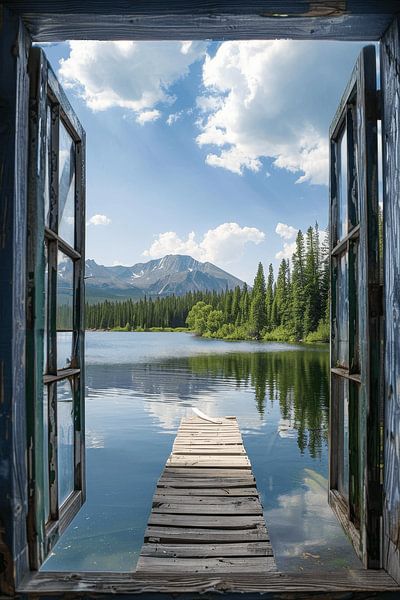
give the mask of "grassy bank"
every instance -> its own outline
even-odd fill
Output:
[[[119,332],[171,332],[190,333],[191,331],[186,327],[175,327],[177,328],[169,327],[154,327],[146,328],[140,327],[136,328],[132,328],[128,325],[124,327],[115,327],[108,330],[108,331]]]
[[[129,325],[124,327],[116,327],[106,330],[98,329],[89,331],[133,332],[164,332],[187,333],[195,333],[200,337],[211,339],[217,339],[227,341],[272,341],[286,343],[325,343],[329,342],[329,326],[321,322],[316,332],[311,332],[303,339],[297,339],[291,330],[283,326],[279,326],[271,331],[265,333],[259,338],[254,337],[246,326],[235,326],[231,324],[224,324],[217,330],[213,332],[209,331],[205,331],[201,333],[187,327],[169,327],[131,328]]]

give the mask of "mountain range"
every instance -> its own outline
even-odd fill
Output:
[[[218,292],[244,285],[244,282],[209,262],[200,262],[187,255],[167,255],[162,258],[142,263],[137,263],[130,267],[121,265],[113,266],[105,266],[97,264],[94,260],[86,260],[85,276],[86,280],[86,297],[89,302],[101,301],[107,299],[114,300],[130,298],[139,299],[144,296],[151,297],[173,295],[183,295],[190,291],[214,291]],[[63,295],[63,287],[67,295],[72,282],[72,272],[70,263],[65,262],[59,264],[58,275],[58,284],[59,294]]]

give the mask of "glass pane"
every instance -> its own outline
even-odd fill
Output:
[[[347,251],[338,258],[338,269],[336,289],[336,323],[337,327],[336,352],[336,367],[349,367],[349,339],[348,335],[349,329],[349,312],[348,289],[348,260]]]
[[[58,206],[59,214],[59,221],[58,232],[61,238],[74,247],[75,215],[75,143],[60,120],[59,163],[59,202]]]
[[[358,316],[358,292],[360,283],[359,280],[359,265],[360,257],[358,240],[350,240],[349,247],[349,361],[350,367],[353,373],[359,373],[360,371],[359,357],[360,351],[359,329]]]
[[[349,420],[348,416],[349,398],[349,380],[342,378],[336,378],[336,396],[338,403],[338,423],[339,427],[338,464],[339,468],[338,479],[338,490],[348,501],[349,493]]]
[[[73,327],[73,285],[74,265],[73,260],[60,251],[58,253],[57,280],[57,330],[71,330]]]
[[[49,105],[47,105],[46,124],[46,145],[45,168],[45,182],[44,205],[44,209],[45,225],[49,227],[50,221],[50,159],[51,137],[51,110]]]
[[[44,386],[43,395],[43,449],[44,471],[44,498],[43,496],[45,518],[45,522],[47,522],[49,517],[49,465],[48,442],[48,386]]]
[[[72,350],[72,344],[73,332],[57,332],[57,369],[71,368]]]
[[[44,348],[43,365],[44,373],[47,373],[48,367],[47,355],[48,345],[48,250],[47,243],[45,243],[44,253],[45,255],[45,261],[44,284],[44,338]]]
[[[57,424],[58,446],[58,484],[59,506],[63,503],[74,490],[74,432],[73,409],[73,398],[71,385],[70,381],[68,379],[57,382]]]
[[[347,131],[345,128],[341,134],[337,143],[338,159],[338,175],[337,188],[338,192],[337,207],[337,242],[347,235],[348,231],[348,212],[347,189],[348,178],[347,173]]]

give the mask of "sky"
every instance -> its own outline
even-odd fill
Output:
[[[210,261],[251,284],[260,260],[266,267],[271,261],[276,268],[282,258],[291,258],[296,232],[318,222],[322,230],[328,225],[328,133],[330,124],[362,44],[356,43],[281,40],[277,41],[189,42],[116,42],[76,41],[42,46],[86,132],[87,140],[87,236],[86,256],[103,265],[131,265],[169,254],[188,254],[201,261]]]

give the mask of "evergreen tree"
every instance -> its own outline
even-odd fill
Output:
[[[295,338],[299,340],[303,338],[304,330],[305,298],[305,280],[304,273],[305,265],[304,238],[302,233],[299,229],[296,239],[296,251],[292,258],[292,283],[291,306],[291,320]]]
[[[250,330],[252,334],[256,339],[260,339],[263,330],[266,324],[266,316],[265,312],[266,308],[266,292],[264,272],[262,264],[259,263],[257,274],[255,278],[251,297],[250,314]]]
[[[266,292],[266,326],[268,330],[271,330],[273,326],[272,319],[272,309],[274,297],[274,280],[273,265],[270,263],[269,267],[267,283]]]
[[[201,335],[231,339],[245,339],[249,337],[284,340],[303,340],[309,334],[309,340],[322,340],[327,338],[329,330],[329,243],[327,235],[323,236],[321,244],[318,224],[307,229],[306,241],[301,230],[297,234],[295,251],[290,262],[284,258],[281,262],[275,284],[273,266],[269,265],[267,284],[265,284],[263,266],[259,265],[252,292],[245,285],[221,292],[189,292],[183,296],[143,297],[138,300],[108,301],[86,305],[86,327],[90,329],[103,329],[144,330],[154,328],[172,328],[188,326]],[[71,318],[69,306],[62,305],[57,308],[57,321],[60,329],[67,328]]]
[[[288,266],[286,260],[282,258],[279,268],[273,304],[273,312],[276,325],[287,325],[289,320],[289,302],[290,298],[289,293],[289,284],[287,276],[288,274]]]

